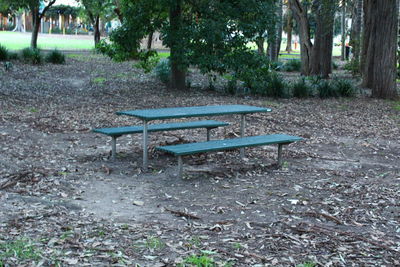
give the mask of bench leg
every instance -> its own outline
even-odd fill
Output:
[[[142,121],[144,122],[143,127],[143,165],[142,167],[144,172],[147,172],[148,168],[148,125],[147,121]]]
[[[283,144],[278,144],[278,167],[281,167],[282,165],[282,150]]]
[[[240,134],[243,139],[245,132],[245,115],[243,114],[241,114],[241,119],[240,130]],[[244,148],[240,148],[240,156],[241,158],[245,158],[245,150]]]
[[[114,136],[112,136],[112,156],[111,154],[112,160],[115,160],[116,158],[116,139],[118,139]]]
[[[209,128],[207,128],[207,141],[210,141],[210,137],[211,135],[210,136],[211,132],[210,134],[211,129]]]
[[[178,156],[178,178],[182,179],[183,175],[183,165],[182,156]]]

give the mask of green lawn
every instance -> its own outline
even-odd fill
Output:
[[[94,43],[93,39],[88,37],[80,38],[75,36],[71,36],[68,39],[68,35],[40,35],[38,39],[38,47],[42,49],[50,49],[71,50],[86,50],[94,48]],[[13,50],[19,50],[30,46],[31,37],[31,33],[19,33],[3,31],[0,31],[0,44],[8,49]]]

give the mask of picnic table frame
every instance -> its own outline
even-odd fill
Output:
[[[151,109],[132,110],[120,111],[115,114],[131,116],[141,119],[143,123],[143,171],[147,171],[148,167],[148,125],[151,120],[162,120],[178,118],[200,117],[209,116],[219,116],[233,114],[231,115],[240,114],[241,117],[240,122],[240,133],[243,138],[245,134],[245,115],[250,114],[264,112],[271,112],[270,108],[261,107],[246,105],[215,105],[211,106],[202,106],[182,107]],[[244,148],[240,148],[240,154],[243,159],[244,156]]]

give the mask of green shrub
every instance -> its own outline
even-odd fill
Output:
[[[292,60],[288,60],[283,66],[283,71],[292,72],[297,71],[297,72],[301,71],[301,60],[295,59],[290,59]]]
[[[134,65],[135,67],[143,69],[145,73],[150,73],[157,65],[160,60],[160,58],[155,50],[151,50],[149,51],[148,51],[140,53],[139,58],[140,61],[136,64]]]
[[[326,80],[323,80],[316,86],[318,94],[320,98],[336,97],[338,96],[338,92],[337,92],[335,87],[330,83]]]
[[[346,97],[351,97],[355,95],[355,88],[352,83],[351,81],[344,79],[336,79],[333,81],[333,85],[335,88],[335,90],[339,96]]]
[[[307,84],[306,80],[303,78],[301,79],[300,79],[292,85],[292,90],[294,98],[295,97],[301,98],[305,98],[311,96],[312,94],[312,90],[311,86]]]
[[[21,55],[23,60],[27,63],[34,64],[34,65],[41,64],[43,61],[43,57],[41,51],[38,49],[28,48],[26,48],[22,50]]]
[[[231,95],[235,95],[236,94],[238,90],[237,85],[237,80],[233,79],[229,79],[225,87],[225,92]]]
[[[0,61],[5,61],[9,59],[9,53],[8,49],[1,45],[0,46]]]
[[[344,65],[344,69],[351,72],[352,75],[354,76],[360,73],[360,65],[358,60],[352,59],[352,60]]]
[[[13,52],[9,52],[8,58],[10,59],[8,60],[15,60],[19,59],[19,57],[18,53]]]
[[[334,61],[332,61],[332,68],[333,70],[337,70],[339,67],[339,65]]]
[[[274,61],[270,62],[270,69],[277,71],[283,70],[284,68],[284,63],[277,61]]]
[[[54,50],[47,54],[46,57],[46,62],[48,62],[54,64],[64,64],[65,62],[65,55],[59,51],[58,50]]]
[[[268,79],[267,86],[262,94],[271,97],[280,98],[284,98],[289,96],[288,89],[288,85],[281,76],[274,72],[269,75]]]
[[[61,34],[62,32],[62,30],[60,28],[56,27],[57,28],[52,28],[51,33],[56,34]]]
[[[166,84],[170,82],[170,78],[171,68],[170,64],[169,59],[165,58],[160,60],[153,70],[156,75],[162,82]]]

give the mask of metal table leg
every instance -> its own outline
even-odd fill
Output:
[[[111,155],[112,160],[115,160],[116,158],[116,141],[117,137],[113,136],[112,137],[112,157]]]
[[[245,131],[245,115],[243,114],[241,114],[241,118],[240,131],[241,137],[244,137]],[[240,157],[243,158],[245,157],[245,150],[246,149],[242,148],[240,150]]]
[[[183,173],[183,167],[182,156],[178,156],[178,178],[182,179]]]
[[[278,166],[281,167],[282,165],[282,150],[283,144],[278,144]]]
[[[143,121],[143,167],[143,171],[146,172],[147,172],[148,168],[148,125],[147,121]]]
[[[210,141],[210,133],[211,129],[209,128],[207,128],[207,141]]]

